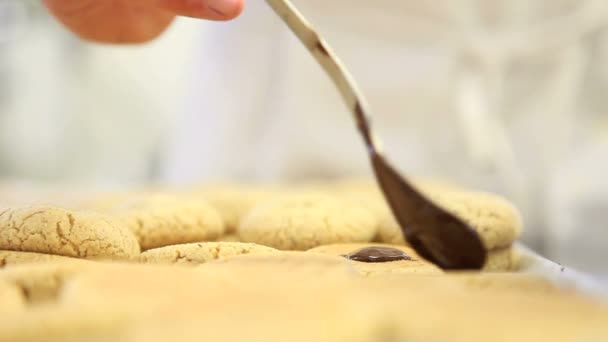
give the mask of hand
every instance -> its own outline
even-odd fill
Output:
[[[110,43],[139,43],[148,41],[160,35],[170,24],[177,15],[213,20],[231,20],[240,14],[244,5],[244,0],[44,0],[45,4],[53,14],[71,30],[83,38],[94,41]]]

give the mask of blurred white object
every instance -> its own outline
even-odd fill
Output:
[[[547,248],[546,252],[554,260],[595,275],[608,285],[608,265],[606,261],[606,252],[608,244],[608,183],[605,178],[608,173],[608,136],[601,139],[590,139],[577,148],[576,152],[557,170],[551,180],[545,207],[549,230],[545,237]]]
[[[20,38],[21,34],[25,31],[28,20],[26,7],[27,3],[25,0],[21,1],[13,0],[0,0],[0,49],[2,45]]]
[[[39,179],[47,181],[116,184],[138,184],[149,182],[158,177],[158,159],[167,124],[184,101],[185,78],[194,62],[190,53],[200,29],[196,20],[183,20],[175,24],[164,37],[148,45],[131,47],[88,44],[80,41],[47,14],[38,1],[0,0],[0,18],[11,18],[5,28],[0,22],[0,48],[0,169],[4,177]],[[22,15],[29,19],[26,25],[17,25]]]

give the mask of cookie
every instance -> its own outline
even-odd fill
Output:
[[[420,257],[413,249],[404,246],[375,244],[335,244],[322,246],[308,250],[309,253],[319,253],[340,256],[344,256],[347,260],[349,255],[358,251],[361,256],[361,251],[366,252],[371,248],[375,248],[370,252],[365,253],[366,262],[360,260],[364,258],[351,257],[349,260],[361,275],[366,277],[375,276],[382,276],[387,274],[396,273],[429,274],[439,274],[443,273],[438,267]],[[382,262],[373,262],[379,258],[374,258],[374,254],[379,257],[379,254],[373,252],[379,248],[385,249],[399,257],[393,258],[387,258],[387,260]]]
[[[347,257],[350,254],[365,248],[374,248],[378,247],[401,251],[411,258],[411,260],[401,260],[381,262],[363,262],[351,259],[351,261],[360,273],[365,276],[382,276],[393,273],[432,274],[442,274],[441,270],[433,264],[420,257],[412,248],[401,245],[379,244],[371,244],[339,244],[320,246],[309,250],[308,252],[343,256]],[[515,267],[512,247],[508,247],[489,252],[487,262],[482,271],[491,272],[501,272],[513,270]]]
[[[345,290],[351,292],[347,286],[357,273],[342,273],[350,266],[339,257],[288,252],[274,254],[238,256],[204,264],[197,268],[155,265],[132,265],[88,272],[77,276],[71,280],[62,297],[62,305],[89,312],[93,308],[119,312],[130,317],[129,331],[130,341],[160,341],[180,336],[180,339],[193,341],[215,339],[222,341],[257,340],[323,341],[328,340],[343,340],[347,337],[372,336],[376,321],[368,310],[350,312],[356,308],[367,308],[367,302],[357,302],[355,295],[344,295]],[[307,322],[307,329],[301,329],[302,322]],[[357,325],[342,324],[342,320]]]
[[[23,311],[25,308],[25,300],[22,293],[21,289],[15,285],[7,282],[0,281],[0,316],[6,314],[12,314]]]
[[[504,247],[499,249],[495,249],[488,252],[488,257],[485,265],[482,270],[486,272],[502,272],[513,271],[516,269],[516,265],[513,248],[509,246],[510,247]]]
[[[548,280],[540,276],[535,275],[511,273],[472,273],[453,273],[449,275],[446,280],[456,282],[462,285],[468,290],[477,292],[484,291],[498,291],[528,293],[539,293],[546,294],[551,292],[558,293],[570,292],[567,289],[563,289],[556,286]]]
[[[218,242],[241,242],[237,234],[227,234],[229,235],[224,235],[217,239]]]
[[[464,273],[460,274],[388,274],[382,277],[361,277],[352,268],[352,263],[341,257],[308,252],[279,252],[274,254],[240,255],[206,263],[198,267],[130,264],[95,267],[71,276],[63,287],[60,299],[52,306],[44,306],[33,312],[0,317],[0,340],[14,341],[29,340],[106,340],[163,341],[179,336],[180,340],[282,340],[287,338],[291,341],[359,340],[364,341],[434,341],[483,341],[496,339],[496,332],[501,331],[501,340],[536,341],[545,336],[553,340],[605,340],[608,335],[608,309],[604,303],[552,287],[542,280],[521,275]],[[515,329],[504,329],[505,325],[519,327]]]
[[[101,214],[82,212],[74,212],[63,209],[46,206],[37,206],[9,209],[5,209],[0,215],[0,250],[7,250],[51,254],[72,257],[94,259],[129,259],[139,255],[139,246],[132,232],[119,222]]]
[[[80,259],[49,254],[34,253],[26,252],[8,251],[4,251],[0,250],[0,270],[4,267],[15,265],[27,264],[36,263],[49,263],[72,262],[78,262]]]
[[[440,206],[463,220],[478,232],[487,250],[497,249],[509,246],[520,235],[522,228],[522,221],[519,213],[511,203],[499,196],[491,194],[479,192],[447,191],[430,191],[427,195]],[[378,234],[377,241],[392,244],[405,244],[401,229],[387,206],[379,219]]]
[[[264,254],[254,254],[229,257],[202,265],[200,270],[216,277],[238,282],[243,281],[267,283],[271,278],[273,282],[300,282],[309,283],[310,281],[319,282],[323,279],[335,280],[340,279],[354,279],[359,275],[346,259],[337,256],[295,251],[283,251],[278,253]]]
[[[18,287],[23,294],[26,301],[30,304],[46,303],[55,301],[60,290],[67,279],[77,273],[82,272],[89,268],[98,267],[100,263],[78,259],[67,262],[63,260],[57,263],[31,264],[14,266],[3,269],[0,273],[0,282],[4,282],[12,284]]]
[[[132,266],[87,272],[72,279],[62,298],[65,306],[89,311],[93,307],[129,315],[129,328],[139,340],[162,340],[177,336],[189,340],[215,339],[220,340],[241,340],[245,339],[276,340],[287,339],[297,341],[321,340],[408,341],[483,341],[496,339],[496,330],[509,341],[537,341],[541,335],[557,340],[602,340],[607,337],[608,309],[599,302],[557,289],[544,290],[545,284],[523,278],[511,279],[506,275],[500,277],[462,274],[452,275],[391,274],[386,277],[363,277],[340,274],[350,263],[340,257],[304,252],[284,252],[275,254],[236,256],[204,264],[197,268]],[[519,328],[502,330],[505,323]]]
[[[358,274],[347,261],[339,257],[301,252],[279,252],[277,253],[239,255],[205,263],[197,267],[182,267],[174,265],[138,264],[105,265],[101,268],[93,268],[72,277],[62,291],[61,304],[85,309],[98,308],[115,308],[137,316],[149,317],[153,312],[178,321],[201,317],[215,316],[219,312],[228,312],[227,307],[232,310],[254,312],[263,310],[273,302],[287,304],[284,296],[293,290],[304,290],[316,295],[315,302],[340,293],[342,285],[358,278]],[[301,298],[294,298],[288,304],[300,302]],[[283,293],[282,300],[277,295]]]
[[[385,327],[390,328],[392,340],[448,341],[485,341],[496,340],[496,332],[501,330],[500,339],[506,341],[536,341],[550,336],[551,339],[563,341],[592,340],[602,340],[608,336],[608,308],[590,298],[561,291],[544,292],[539,290],[531,291],[494,287],[481,290],[444,280],[434,279],[435,284],[429,282],[425,283],[427,279],[413,279],[421,276],[408,276],[389,284],[377,284],[368,288],[368,292],[375,293],[382,292],[375,299],[384,309],[385,316],[392,324],[387,321]],[[504,329],[505,326],[517,326],[517,329]],[[428,321],[441,322],[439,326]]]
[[[197,191],[197,195],[203,198],[213,207],[218,211],[225,225],[226,234],[234,234],[236,231],[243,217],[249,213],[251,209],[261,202],[275,195],[279,190],[274,187],[267,187],[263,189],[260,187],[256,187],[249,185],[216,185],[214,186],[206,186]]]
[[[487,250],[491,250],[510,246],[522,232],[522,220],[519,212],[510,202],[500,196],[488,193],[480,192],[438,192],[436,193],[430,193],[430,197],[447,210],[460,218],[476,230],[479,234]]]
[[[231,256],[246,254],[269,253],[274,253],[279,251],[269,247],[248,243],[218,242],[206,242],[204,243],[195,243],[169,246],[145,251],[140,257],[140,261],[147,263],[189,264],[199,264]]]
[[[22,342],[45,341],[59,342],[64,341],[138,341],[126,338],[130,321],[118,310],[108,311],[100,308],[85,310],[78,308],[65,308],[61,306],[47,305],[16,313],[4,315],[0,314],[1,323],[0,328],[0,341]]]
[[[522,226],[520,214],[514,206],[502,197],[488,193],[468,191],[454,184],[443,181],[417,179],[412,182],[419,190],[445,209],[461,218],[478,231],[485,245],[488,250],[509,246],[521,233]],[[379,188],[374,181],[358,180],[349,180],[336,183],[332,188],[338,195],[354,199],[378,216],[378,235],[374,241],[390,244],[406,244],[400,228],[388,206]]]
[[[364,208],[354,203],[323,194],[295,194],[281,197],[260,205],[252,210],[239,227],[238,234],[242,241],[261,244],[284,250],[306,250],[317,246],[337,243],[356,242],[367,242],[372,240],[376,233],[377,223],[373,214]]]
[[[129,200],[121,202],[108,212],[114,215],[125,223],[133,232],[137,238],[142,250],[146,250],[171,245],[205,241],[213,241],[224,233],[224,225],[218,213],[204,201],[189,196],[177,195],[156,195],[131,196]]]

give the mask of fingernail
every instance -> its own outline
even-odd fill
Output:
[[[208,0],[207,3],[208,8],[214,13],[224,17],[232,17],[236,15],[240,12],[241,8],[241,0]]]

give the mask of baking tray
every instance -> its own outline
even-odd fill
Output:
[[[514,247],[518,257],[518,273],[526,273],[539,275],[548,280],[553,284],[561,288],[570,289],[580,293],[593,296],[604,301],[608,302],[608,287],[602,284],[591,277],[583,273],[549,260],[541,256],[521,243],[516,243]]]

